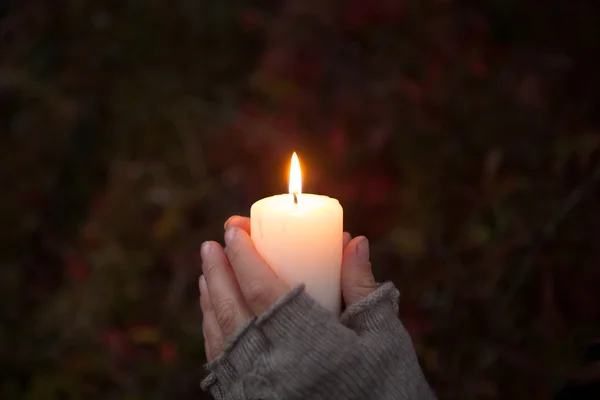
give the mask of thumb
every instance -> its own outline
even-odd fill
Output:
[[[373,275],[369,258],[369,243],[367,237],[361,236],[351,240],[344,250],[342,264],[341,279],[342,293],[346,307],[351,305],[366,297],[376,289],[377,285]]]

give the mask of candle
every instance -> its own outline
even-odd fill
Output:
[[[339,315],[341,306],[341,268],[343,245],[343,210],[337,199],[326,196],[302,193],[301,169],[297,155],[293,153],[290,169],[289,193],[261,199],[251,206],[251,236],[259,253],[282,279],[292,286],[304,283],[306,292],[324,307],[334,313]]]

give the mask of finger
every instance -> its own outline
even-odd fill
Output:
[[[374,291],[377,287],[375,279],[373,275],[369,258],[369,243],[366,237],[361,236],[351,240],[344,250],[343,256],[341,276],[342,292],[345,305],[349,306],[364,298]]]
[[[215,359],[222,351],[224,340],[223,334],[218,323],[212,307],[210,296],[205,278],[202,275],[199,280],[200,298],[200,303],[203,315],[203,320],[202,324],[206,357],[209,362]]]
[[[257,315],[265,311],[274,303],[291,289],[285,282],[279,278],[271,268],[260,255],[256,249],[250,237],[246,231],[235,227],[230,227],[225,234],[225,240],[227,244],[226,253],[230,263],[240,285],[241,290],[246,301],[251,310]]]
[[[221,246],[215,242],[206,242],[202,244],[201,252],[203,261],[202,265],[203,275],[205,278],[210,296],[212,307],[219,326],[225,337],[229,336],[240,326],[250,319],[252,314],[245,301],[241,292],[234,273]]]
[[[343,248],[344,250],[350,241],[351,241],[352,237],[350,233],[348,232],[344,232],[343,235]]]
[[[236,227],[242,229],[248,233],[249,236],[251,233],[251,225],[250,218],[247,217],[237,216],[238,215],[230,217],[225,223],[223,228],[227,229],[231,227]]]

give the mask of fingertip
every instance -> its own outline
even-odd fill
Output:
[[[211,241],[206,241],[202,243],[200,251],[201,256],[203,260],[207,258],[210,252],[212,245]]]
[[[201,257],[203,262],[205,262],[209,259],[214,257],[216,254],[217,256],[219,251],[223,252],[223,247],[218,242],[214,241],[206,241],[202,243],[200,251]]]
[[[350,238],[350,239],[346,245],[345,244],[343,255],[344,259],[346,260],[351,257],[356,259],[356,248],[358,241],[360,237],[355,237],[357,238]]]
[[[233,244],[234,241],[239,244],[244,246],[248,245],[252,245],[253,248],[254,245],[247,230],[239,227],[231,225],[225,232],[225,241],[226,245]]]
[[[224,229],[227,230],[228,228],[235,227],[239,228],[247,232],[248,233],[250,233],[251,224],[250,223],[250,218],[237,215],[233,215],[235,216],[232,216],[226,221],[224,225]]]
[[[356,253],[359,259],[360,259],[364,262],[369,262],[370,258],[370,250],[369,243],[368,239],[364,236],[357,237]]]
[[[344,232],[343,235],[343,248],[346,248],[350,241],[351,241],[352,237],[350,233],[348,232]]]
[[[342,270],[342,288],[344,300],[347,306],[355,303],[368,295],[376,289],[377,285],[374,277],[369,259],[369,243],[367,238],[362,235],[351,240],[344,252]]]
[[[225,267],[228,265],[225,253],[222,247],[218,242],[212,241],[208,241],[203,244],[203,248],[201,249],[202,261],[201,265],[203,277],[209,281],[211,280],[215,272],[216,271]]]
[[[234,227],[230,227],[225,233],[225,240],[226,244],[225,253],[226,254],[230,264],[234,267],[234,272],[236,269],[236,265],[241,261],[245,261],[259,257],[253,242],[249,235],[244,230]]]
[[[230,242],[234,240],[238,232],[238,228],[234,227],[228,227],[226,231],[224,236],[226,245],[230,244]]]
[[[359,237],[352,238],[344,248],[344,256],[348,261],[353,259],[355,263],[366,263],[370,262],[370,249],[369,240],[364,236],[357,236]]]
[[[250,232],[247,230],[240,228],[238,230],[238,238],[243,239],[241,240],[251,241]]]

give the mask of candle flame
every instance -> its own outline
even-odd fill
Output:
[[[289,194],[298,194],[302,193],[302,180],[301,169],[298,157],[295,151],[291,159],[290,171],[289,182]]]

